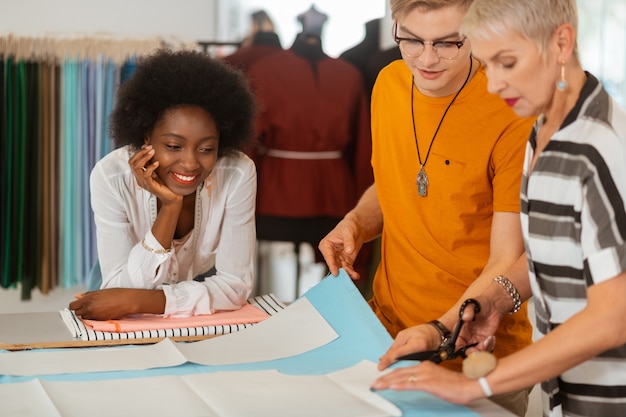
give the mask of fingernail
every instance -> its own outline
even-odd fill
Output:
[[[495,345],[495,336],[491,335],[493,336],[489,336],[484,340],[483,345],[483,347],[487,350],[493,350],[493,349]]]

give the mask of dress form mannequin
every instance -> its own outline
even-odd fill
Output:
[[[346,61],[330,57],[324,53],[321,37],[323,26],[328,17],[313,6],[296,18],[303,25],[291,48],[273,53],[270,57],[258,61],[251,66],[248,74],[259,99],[261,111],[258,116],[255,161],[258,169],[257,220],[257,239],[262,242],[291,242],[295,244],[297,257],[300,244],[310,244],[314,249],[318,263],[324,262],[317,249],[318,243],[355,204],[358,198],[373,181],[369,159],[371,154],[367,99],[361,75],[358,70]]]
[[[316,37],[321,40],[322,27],[329,17],[326,14],[321,12],[316,9],[315,5],[311,5],[311,7],[306,11],[297,16],[297,20],[302,24],[302,32],[305,36],[309,36]]]

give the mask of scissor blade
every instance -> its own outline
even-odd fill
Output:
[[[431,359],[431,357],[439,352],[436,350],[432,350],[430,351],[416,352],[398,357],[396,360],[398,361],[405,360],[418,360],[422,361]]]

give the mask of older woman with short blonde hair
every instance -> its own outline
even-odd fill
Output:
[[[500,96],[520,116],[539,116],[526,146],[521,192],[522,226],[526,253],[506,275],[524,300],[534,295],[538,331],[544,335],[533,345],[501,359],[490,373],[476,380],[429,363],[396,370],[375,382],[373,388],[411,389],[427,391],[452,402],[461,403],[542,383],[545,416],[626,416],[626,265],[626,112],[609,95],[598,80],[582,68],[577,51],[577,12],[575,0],[474,0],[461,26],[461,32],[471,41],[473,54],[486,68],[489,91]],[[511,299],[494,284],[477,297],[482,308],[478,314],[466,313],[463,340],[479,340],[511,307]]]

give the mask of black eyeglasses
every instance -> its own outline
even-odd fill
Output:
[[[456,58],[459,54],[460,48],[462,48],[467,39],[465,38],[459,41],[425,41],[413,38],[405,38],[397,36],[397,22],[394,25],[394,39],[403,54],[411,58],[419,57],[424,51],[426,45],[431,45],[438,57],[442,59],[451,60]]]

